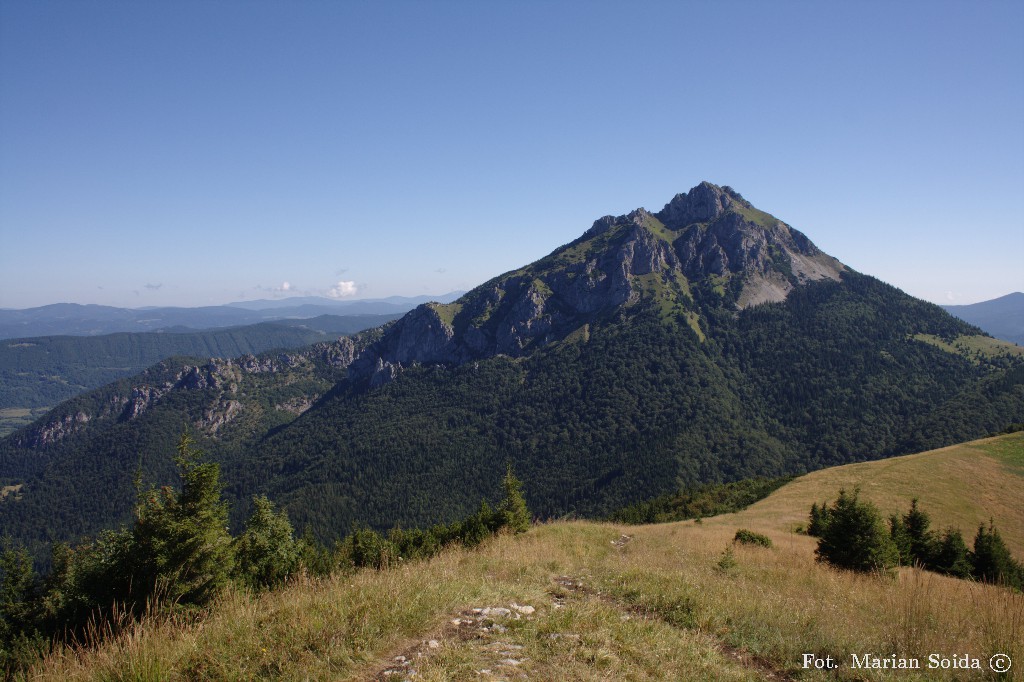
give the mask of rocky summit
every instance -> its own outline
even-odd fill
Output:
[[[804,234],[753,206],[733,189],[703,182],[686,193],[678,194],[655,215],[640,207],[627,215],[602,217],[580,238],[558,249],[542,260],[489,281],[450,304],[425,303],[404,317],[376,343],[367,348],[350,369],[351,377],[378,386],[395,378],[402,367],[414,363],[456,365],[497,355],[520,356],[577,332],[594,317],[653,298],[664,311],[680,314],[701,335],[690,286],[705,283],[724,294],[731,292],[731,306],[742,309],[762,303],[783,301],[795,287],[823,279],[838,281],[846,266],[818,249]]]

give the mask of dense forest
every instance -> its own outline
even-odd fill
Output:
[[[2,526],[40,555],[52,541],[74,539],[127,520],[132,504],[132,480],[138,471],[145,482],[167,478],[168,445],[185,422],[197,425],[196,440],[222,466],[234,529],[245,521],[252,495],[265,494],[285,509],[297,527],[325,542],[341,537],[357,522],[379,529],[449,522],[472,513],[481,498],[493,498],[504,467],[511,462],[526,485],[530,506],[542,519],[567,515],[604,516],[621,507],[697,484],[797,474],[831,465],[902,454],[982,436],[1024,419],[1024,368],[1013,358],[969,359],[912,338],[921,332],[949,338],[979,331],[870,277],[848,272],[841,282],[818,282],[794,290],[785,303],[758,305],[736,314],[726,293],[695,286],[693,307],[702,311],[703,341],[682,317],[666,319],[655,303],[641,303],[592,317],[584,331],[521,358],[498,356],[457,366],[412,364],[394,381],[376,389],[349,378],[337,349],[253,358],[251,372],[238,365],[211,368],[185,360],[164,363],[141,377],[155,386],[175,386],[139,413],[75,423],[77,414],[100,414],[111,401],[138,392],[139,377],[81,396],[53,413],[54,423],[71,423],[67,436],[41,447],[30,447],[31,429],[11,435],[0,444],[1,485],[23,485],[0,505]]]
[[[0,440],[0,524],[41,558],[50,542],[90,535],[130,519],[133,483],[167,479],[168,445],[185,424],[223,471],[232,529],[241,527],[254,495],[267,495],[304,532],[329,543],[360,523],[377,530],[452,522],[475,512],[480,498],[493,499],[503,472],[511,464],[525,484],[530,508],[543,519],[574,515],[604,517],[617,509],[694,486],[799,474],[828,466],[904,454],[987,435],[1024,420],[1024,357],[991,345],[980,330],[869,276],[857,273],[815,247],[805,235],[755,207],[729,188],[702,183],[654,214],[639,208],[625,216],[600,218],[581,237],[533,263],[490,279],[450,304],[427,303],[384,327],[306,349],[221,360],[176,358],[62,404],[33,424]]]

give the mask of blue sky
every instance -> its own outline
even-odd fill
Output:
[[[598,217],[644,207],[654,210],[702,180],[731,185],[749,200],[806,233],[818,246],[853,267],[934,302],[969,303],[1024,289],[1024,2],[325,2],[58,2],[0,1],[0,307],[26,307],[61,301],[129,306],[218,304],[234,300],[306,294],[364,297],[433,294],[467,288],[538,258],[579,235]]]

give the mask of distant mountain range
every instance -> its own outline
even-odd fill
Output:
[[[196,331],[182,328],[160,332],[123,332],[94,336],[45,336],[0,340],[0,436],[23,424],[40,408],[54,405],[86,391],[137,373],[149,366],[174,355],[207,359],[216,357],[227,358],[302,347],[379,326],[397,318],[399,314],[384,315],[324,315],[307,319],[274,321],[245,326]]]
[[[303,297],[230,303],[226,305],[188,308],[178,307],[162,307],[133,309],[96,305],[61,303],[26,309],[0,309],[0,339],[60,335],[90,336],[120,332],[147,332],[173,330],[202,330],[289,319],[307,319],[325,315],[400,315],[427,301],[450,302],[463,292],[453,292],[442,296],[397,297],[343,301],[318,297]]]
[[[948,305],[942,306],[946,311],[963,320],[979,327],[994,337],[1024,346],[1024,293],[1015,292],[992,300],[966,305]]]
[[[753,205],[730,188],[703,182],[654,213],[643,210],[601,218],[579,238],[535,262],[498,276],[449,303],[423,303],[393,323],[333,342],[235,359],[172,359],[69,400],[0,441],[0,485],[19,492],[0,504],[0,527],[38,552],[49,542],[72,539],[127,520],[135,497],[134,476],[160,486],[173,480],[174,443],[186,423],[209,457],[220,463],[235,525],[245,518],[252,494],[265,494],[284,507],[299,530],[309,528],[324,541],[347,534],[354,524],[420,526],[464,517],[495,495],[508,463],[523,481],[530,506],[539,516],[598,515],[690,484],[799,473],[831,465],[887,457],[968,440],[1024,421],[1024,363],[1018,347],[983,336],[981,330],[867,275],[859,274],[816,247],[806,235]]]

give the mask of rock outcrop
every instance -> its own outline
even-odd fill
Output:
[[[100,389],[66,403],[21,433],[14,435],[14,442],[21,447],[44,448],[53,445],[84,429],[93,420],[131,421],[137,419],[173,392],[208,392],[208,397],[195,421],[197,427],[212,436],[247,410],[247,403],[237,395],[248,378],[262,375],[293,373],[297,377],[310,373],[317,367],[345,370],[354,360],[364,344],[347,337],[332,343],[319,343],[302,350],[276,354],[246,355],[233,359],[212,358],[205,364],[183,364],[173,361],[164,361],[146,370],[138,378],[113,384],[114,390]],[[296,415],[305,412],[320,395],[315,394],[293,397],[277,409]]]
[[[501,276],[469,292],[454,304],[425,304],[406,315],[350,364],[349,377],[376,387],[395,379],[404,367],[417,364],[455,365],[496,355],[522,356],[538,347],[564,339],[599,315],[647,299],[656,300],[667,316],[682,315],[700,336],[698,315],[691,309],[690,283],[710,282],[718,288],[729,282],[740,292],[735,300],[738,308],[783,300],[795,286],[822,278],[839,279],[843,264],[818,250],[803,234],[754,207],[733,189],[703,182],[686,193],[677,194],[657,215],[640,208],[624,216],[599,218],[583,236],[536,263]]]

